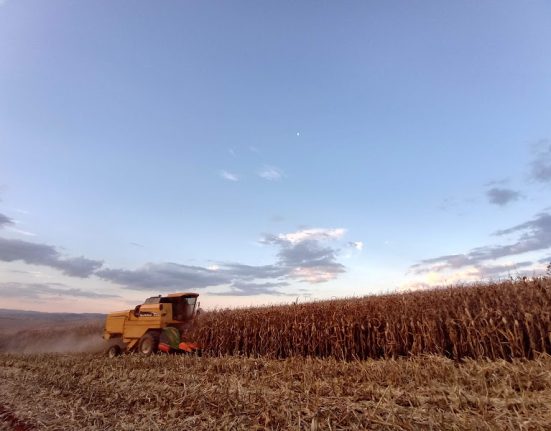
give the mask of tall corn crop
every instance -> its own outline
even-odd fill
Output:
[[[457,359],[468,357],[493,359],[532,358],[539,352],[551,353],[551,279],[546,277],[471,286],[462,286],[400,294],[232,310],[221,310],[209,312],[199,317],[197,325],[188,336],[203,345],[205,354],[216,356],[223,355],[265,356],[280,358],[296,356],[329,357],[347,360],[373,358],[388,358],[424,354],[438,354]]]

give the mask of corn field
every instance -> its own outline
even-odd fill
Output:
[[[198,318],[198,324],[187,337],[201,343],[206,354],[213,356],[229,355],[260,356],[283,358],[296,356],[313,357],[331,357],[344,360],[375,358],[391,358],[423,354],[437,354],[458,360],[466,357],[495,359],[532,358],[538,353],[551,353],[551,278],[542,278],[511,280],[497,283],[450,287],[435,290],[299,304],[208,312]]]

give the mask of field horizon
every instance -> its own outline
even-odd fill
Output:
[[[530,358],[540,353],[551,353],[551,278],[542,276],[437,288],[422,290],[318,301],[238,308],[229,308],[200,312],[192,328],[182,335],[188,340],[199,343],[205,354],[212,356],[230,355],[281,358],[296,356],[329,357],[348,360],[374,358],[389,358],[425,354],[438,354],[455,359],[466,357],[495,359]],[[93,314],[24,312],[12,310],[0,310],[0,352],[23,353],[73,352],[98,351],[107,346],[101,339],[105,315]]]

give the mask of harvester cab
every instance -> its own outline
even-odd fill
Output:
[[[129,310],[110,313],[106,318],[103,338],[109,341],[108,355],[112,357],[124,352],[137,351],[144,355],[149,355],[159,350],[165,352],[175,352],[200,353],[200,348],[196,343],[184,341],[185,333],[191,328],[198,311],[198,304],[197,299],[199,295],[195,293],[175,293],[164,296],[157,296],[146,299],[144,303],[136,306],[133,310]]]

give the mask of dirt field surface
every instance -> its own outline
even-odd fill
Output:
[[[0,416],[3,430],[183,430],[361,430],[551,430],[551,356],[543,355],[533,360],[498,361],[468,360],[458,363],[442,357],[428,356],[411,359],[354,361],[346,362],[329,359],[294,358],[282,360],[233,357],[220,358],[156,355],[149,357],[130,355],[109,359],[97,354],[47,355],[0,355]]]

